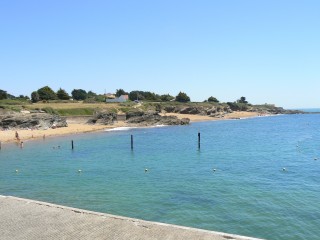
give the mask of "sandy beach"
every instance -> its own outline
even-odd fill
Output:
[[[62,135],[83,133],[90,132],[99,131],[110,128],[125,127],[129,124],[120,121],[112,125],[89,125],[84,123],[86,122],[81,119],[77,120],[77,119],[72,118],[68,120],[68,127],[58,128],[54,129],[40,130],[18,130],[19,137],[21,141],[41,138],[45,137],[45,138]],[[236,119],[243,118],[256,117],[259,115],[255,112],[234,112],[224,116],[223,118],[217,118],[206,116],[188,114],[184,114],[168,113],[162,115],[172,116],[176,116],[179,118],[189,118],[191,122],[206,121],[222,120],[227,119]],[[3,131],[0,131],[0,142],[13,142],[18,140],[15,137],[15,130],[7,130]]]

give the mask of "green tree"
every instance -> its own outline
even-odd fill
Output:
[[[14,95],[7,93],[7,99],[16,99],[16,97]]]
[[[94,98],[98,95],[92,91],[88,91],[87,94],[87,98]]]
[[[39,95],[37,91],[33,91],[31,94],[31,101],[34,103],[38,102],[40,99]]]
[[[132,101],[139,100],[143,100],[145,99],[144,94],[144,92],[143,91],[139,91],[135,90],[137,91],[131,91],[129,94],[129,99]]]
[[[118,97],[120,97],[122,95],[127,95],[129,94],[122,89],[117,89],[116,92],[115,96]]]
[[[8,97],[7,92],[3,90],[0,89],[0,100],[5,99],[9,98]]]
[[[57,92],[56,94],[58,98],[58,99],[63,100],[69,100],[70,98],[70,96],[64,89],[60,88]]]
[[[74,89],[71,94],[72,94],[73,99],[78,100],[85,100],[87,97],[87,92],[85,90],[81,89]]]
[[[182,92],[178,92],[180,93],[176,96],[175,100],[179,102],[189,102],[190,100],[190,98],[186,93]]]
[[[146,91],[147,92],[143,92],[143,95],[146,100],[151,101],[160,101],[160,97],[159,95],[152,92]]]
[[[175,98],[169,94],[165,94],[160,96],[161,101],[165,101],[164,102],[173,100]]]
[[[210,97],[209,97],[207,101],[210,102],[214,102],[219,103],[219,100],[216,100],[218,99],[212,96]]]
[[[246,97],[244,97],[242,96],[241,98],[237,100],[238,103],[242,103],[247,104],[248,102],[247,100],[246,102]]]
[[[53,100],[57,99],[57,95],[56,94],[50,87],[46,86],[44,87],[43,87],[37,90],[37,91],[39,95],[40,100]]]
[[[25,95],[27,96],[21,95],[19,95],[18,99],[22,100],[26,100],[30,99],[29,96]]]

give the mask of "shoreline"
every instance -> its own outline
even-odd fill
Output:
[[[20,142],[15,137],[15,132],[18,131],[20,141],[33,140],[43,138],[60,136],[76,134],[83,133],[87,133],[101,131],[108,129],[113,129],[123,127],[140,127],[142,126],[129,124],[123,121],[119,121],[111,125],[87,125],[83,119],[76,121],[71,117],[68,123],[68,127],[64,127],[60,128],[43,130],[29,130],[25,129],[21,130],[4,130],[0,131],[0,142],[5,143],[16,142]],[[228,114],[223,117],[213,117],[197,115],[189,114],[167,113],[160,115],[167,116],[177,116],[179,119],[184,118],[190,118],[190,123],[197,122],[210,121],[225,120],[240,119],[257,117],[261,116],[255,112],[234,112]]]

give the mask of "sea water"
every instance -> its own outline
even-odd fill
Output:
[[[23,150],[13,143],[3,144],[0,153],[0,194],[28,198],[85,209],[143,219],[268,239],[320,239],[320,233],[320,114],[307,114],[305,115],[286,115],[245,119],[193,123],[188,126],[169,126],[150,128],[135,128],[50,138],[25,142]],[[198,149],[198,132],[201,132],[201,145]],[[133,151],[130,146],[131,134],[134,142]],[[75,142],[71,150],[71,140]]]

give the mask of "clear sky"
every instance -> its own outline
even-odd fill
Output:
[[[48,85],[55,91],[61,87],[70,93],[75,87],[100,93],[113,92],[119,88],[129,91],[136,90],[151,91],[161,94],[169,93],[174,96],[180,91],[186,92],[193,101],[202,101],[213,95],[221,101],[234,101],[244,95],[252,104],[274,103],[285,108],[304,107],[320,107],[320,0],[144,0],[37,0],[0,0],[0,88],[14,95],[27,95],[41,87]]]

